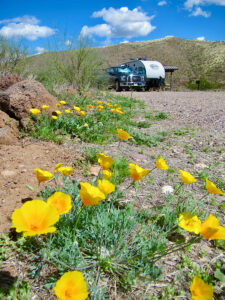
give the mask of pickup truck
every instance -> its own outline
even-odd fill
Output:
[[[116,89],[117,93],[123,89],[128,90],[132,88],[132,89],[139,90],[145,87],[146,83],[145,80],[145,76],[143,75],[138,74],[135,72],[130,68],[126,66],[120,66],[116,67],[111,67],[106,69],[108,85]]]

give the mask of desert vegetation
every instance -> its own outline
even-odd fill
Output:
[[[44,99],[39,99],[37,95],[41,90],[40,85],[29,94],[30,82],[26,80],[16,83],[15,93],[12,88],[6,89],[0,99],[8,99],[8,107],[2,105],[1,109],[18,120],[20,132],[18,143],[4,149],[16,151],[14,147],[19,145],[26,154],[26,143],[38,145],[43,141],[58,148],[63,155],[55,161],[56,153],[42,152],[32,160],[31,171],[20,190],[27,190],[27,197],[21,200],[20,195],[15,195],[19,200],[9,216],[10,224],[7,231],[0,235],[0,297],[5,300],[18,299],[156,299],[164,300],[171,299],[224,299],[224,252],[225,248],[224,205],[225,188],[224,171],[224,133],[219,131],[203,130],[201,124],[185,125],[163,105],[164,110],[151,107],[147,102],[136,99],[133,92],[117,94],[90,88],[96,84],[93,80],[93,69],[100,66],[98,56],[81,45],[77,50],[72,50],[64,60],[61,52],[52,56],[49,71],[39,71],[36,75],[54,97],[46,93]],[[10,168],[1,173],[3,178],[9,176],[17,167],[12,157]],[[76,157],[66,164],[63,154],[68,148],[71,156],[76,151]],[[7,179],[3,186],[5,194],[9,196],[11,182]],[[16,108],[19,94],[26,105]],[[49,168],[44,168],[43,159],[50,160]],[[93,63],[90,70],[88,63],[90,58]],[[23,167],[20,176],[28,171]],[[222,118],[218,107],[217,118]],[[36,94],[36,102],[30,97]],[[4,125],[11,124],[8,118]],[[5,159],[2,166],[9,162]]]

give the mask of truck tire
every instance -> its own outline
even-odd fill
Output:
[[[118,80],[115,82],[115,86],[116,92],[120,92],[121,91],[120,82]]]

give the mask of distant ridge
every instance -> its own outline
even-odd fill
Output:
[[[155,60],[159,61],[165,65],[175,65],[179,67],[179,70],[174,72],[174,82],[176,87],[184,85],[193,80],[204,79],[214,83],[218,83],[223,87],[225,87],[225,41],[202,41],[190,39],[185,39],[169,36],[159,39],[146,41],[122,43],[117,45],[98,47],[96,49],[104,59],[104,63],[103,67],[114,66],[119,65],[131,58],[135,58],[142,57],[148,60]],[[34,57],[32,64],[33,66],[44,68],[45,64],[43,59],[48,53]]]

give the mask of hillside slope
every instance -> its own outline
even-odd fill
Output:
[[[205,79],[211,82],[218,83],[224,87],[225,85],[225,41],[201,41],[188,39],[184,39],[172,37],[167,37],[162,39],[141,42],[125,43],[117,45],[101,47],[95,48],[104,60],[103,68],[104,67],[119,65],[131,58],[135,58],[142,57],[148,60],[157,60],[161,62],[165,65],[175,65],[179,67],[179,70],[174,72],[174,82],[177,87],[197,79]],[[46,60],[48,56],[48,52],[44,54],[35,56],[30,62],[30,67],[34,70],[47,68]]]

